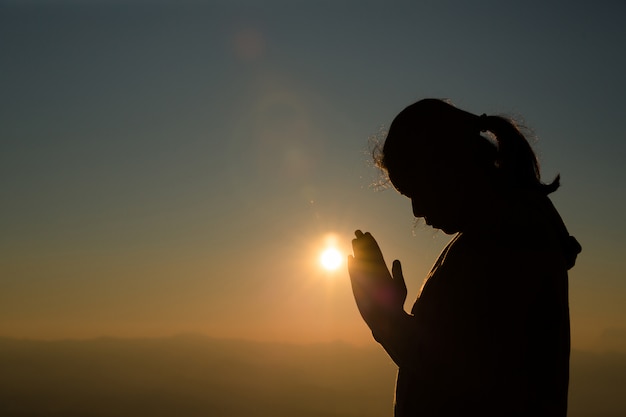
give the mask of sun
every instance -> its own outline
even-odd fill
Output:
[[[333,271],[340,267],[342,263],[343,257],[340,251],[334,247],[327,247],[321,254],[319,259],[321,266],[325,269],[329,271]]]

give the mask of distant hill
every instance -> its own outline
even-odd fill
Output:
[[[360,348],[342,343],[317,344],[305,346],[232,340],[223,340],[188,335],[159,339],[114,339],[106,338],[83,341],[39,341],[0,339],[0,416],[7,417],[140,417],[145,416],[222,417],[348,417],[391,416],[396,368],[380,347]],[[573,352],[570,417],[626,417],[626,355]]]
[[[100,339],[85,341],[59,341],[49,342],[0,339],[0,416],[118,417],[199,416],[345,417],[391,415],[395,367],[380,348],[361,349],[340,343],[304,346],[213,339],[196,336],[181,336],[165,339]]]

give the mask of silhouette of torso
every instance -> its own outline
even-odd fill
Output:
[[[546,416],[557,417],[566,415],[570,340],[569,325],[567,269],[558,228],[550,211],[551,205],[546,196],[541,198],[513,201],[497,220],[479,229],[458,234],[444,250],[432,269],[413,308],[409,328],[403,327],[402,354],[394,358],[399,366],[396,394],[395,413],[397,417],[414,416]]]

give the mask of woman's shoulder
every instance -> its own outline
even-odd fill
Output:
[[[555,216],[560,221],[558,214],[547,196],[525,193],[504,196],[497,207],[489,216],[462,233],[462,238],[458,240],[457,244],[469,250],[481,248],[486,246],[510,250],[523,250],[546,249],[551,247],[558,248],[560,228]]]
[[[568,251],[576,251],[576,248],[568,248],[570,237],[558,213],[547,196],[543,195],[523,194],[510,197],[505,202],[492,223],[483,228],[476,228],[465,233],[455,242],[455,248],[451,248],[449,254],[457,253],[474,265],[499,265],[505,268],[525,270],[543,267],[550,269],[555,268],[568,270]]]

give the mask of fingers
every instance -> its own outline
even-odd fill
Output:
[[[377,260],[382,259],[382,252],[381,252],[377,242],[369,232],[364,233],[360,230],[356,230],[355,233],[356,238],[352,240],[353,251],[355,258],[360,259],[366,259]]]
[[[350,275],[354,274],[353,273],[353,265],[354,258],[352,255],[348,255],[347,260],[347,266],[349,274]]]
[[[353,250],[357,251],[360,246],[362,246],[363,239],[364,239],[366,235],[360,230],[356,230],[355,233],[356,238],[352,240],[352,242]]]
[[[399,260],[394,260],[392,264],[392,275],[394,279],[403,279],[402,273],[401,264]]]
[[[364,279],[364,275],[365,269],[362,262],[350,254],[347,259],[347,266],[350,279],[353,285],[357,282],[362,282]]]
[[[352,256],[348,256],[347,263],[348,270],[349,276],[353,286],[358,282],[362,282],[364,279],[364,269],[362,263],[360,262]]]
[[[394,260],[393,264],[392,265],[392,276],[394,281],[397,285],[398,288],[406,290],[406,284],[403,276],[401,264],[399,260]]]

